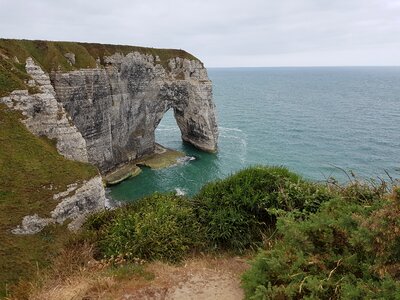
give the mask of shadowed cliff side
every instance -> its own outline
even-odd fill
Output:
[[[6,101],[10,105],[18,106],[21,97],[15,90],[27,89],[31,94],[47,92],[56,98],[60,117],[66,114],[73,128],[68,128],[69,136],[64,140],[71,139],[79,150],[86,145],[86,152],[81,150],[78,156],[82,162],[87,160],[98,166],[103,173],[130,161],[154,152],[155,146],[154,131],[167,110],[173,109],[176,120],[182,134],[182,139],[205,151],[216,151],[218,133],[214,105],[212,99],[212,87],[203,64],[193,56],[182,50],[159,49],[136,47],[64,42],[0,40],[0,95],[10,95]],[[45,108],[38,104],[25,113],[34,120]],[[65,141],[58,149],[68,148],[69,143]],[[51,84],[41,79],[50,76]],[[67,152],[66,156],[74,158],[76,155]],[[42,122],[32,122],[39,127]],[[47,131],[40,128],[33,131]],[[24,99],[25,103],[31,101]]]

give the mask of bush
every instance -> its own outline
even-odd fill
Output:
[[[280,218],[277,223],[278,232],[282,235],[282,239],[269,251],[262,250],[252,263],[252,268],[243,275],[243,285],[247,299],[303,299],[399,299],[400,291],[400,284],[396,279],[400,278],[400,205],[394,195],[392,201],[382,198],[378,200],[374,197],[363,197],[374,194],[374,190],[367,192],[368,187],[364,186],[355,193],[352,186],[352,196],[361,191],[358,201],[353,196],[349,202],[348,189],[342,197],[328,202],[322,205],[319,212],[300,222],[290,213]]]
[[[275,225],[277,215],[288,211],[297,210],[304,214],[317,211],[320,204],[334,197],[325,187],[307,182],[297,175],[282,167],[252,167],[241,171],[225,179],[205,185],[194,198],[196,212],[200,223],[204,226],[209,245],[214,249],[229,249],[237,251],[242,251],[250,246],[259,244],[267,229]]]
[[[103,212],[91,217],[86,224],[87,230],[92,233],[95,237],[97,247],[101,255],[106,258],[113,258],[122,256],[127,259],[139,258],[149,260],[155,260],[178,261],[192,248],[199,245],[203,239],[201,229],[196,220],[191,203],[185,198],[172,195],[168,195],[154,194],[153,196],[139,200],[133,204],[116,210],[112,212]]]

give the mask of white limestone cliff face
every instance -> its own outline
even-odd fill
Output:
[[[54,71],[49,76],[29,57],[26,62],[26,71],[31,77],[29,85],[38,89],[39,93],[31,94],[26,90],[16,90],[6,97],[0,98],[0,103],[5,103],[8,107],[22,112],[25,117],[22,121],[33,134],[55,139],[58,152],[69,159],[95,164],[103,174],[120,165],[154,152],[155,148],[155,130],[165,113],[171,108],[182,134],[182,139],[205,151],[216,151],[218,135],[215,108],[212,97],[212,86],[205,69],[200,61],[178,58],[170,59],[166,67],[162,66],[158,57],[133,52],[126,55],[118,54],[101,58],[105,65],[100,64],[100,57],[96,68],[75,70],[70,72]],[[84,216],[105,207],[105,194],[100,175],[78,187],[71,187],[66,191],[55,196],[55,201],[60,201],[49,217],[42,217],[35,214],[24,217],[22,224],[12,231],[16,234],[30,234],[38,232],[50,223],[62,223],[68,219],[73,219],[70,228],[76,228]],[[67,53],[67,58],[72,66],[76,58],[74,53]]]
[[[64,197],[63,193],[54,195],[54,199],[58,199],[61,195],[62,200],[57,206],[51,213],[51,216],[56,222],[61,224],[68,219],[72,219],[75,220],[89,213],[95,212],[104,209],[106,200],[105,191],[103,187],[102,180],[100,175],[91,179],[76,189],[73,195]]]
[[[34,62],[30,57],[26,62],[26,70],[32,79],[29,84],[38,88],[40,93],[33,94],[29,94],[27,90],[18,90],[14,91],[7,97],[0,98],[0,103],[4,103],[9,107],[22,112],[25,117],[22,121],[33,134],[40,136],[45,136],[51,139],[57,139],[56,147],[59,153],[70,159],[88,163],[88,157],[86,143],[81,134],[71,120],[69,120],[65,111],[61,103],[57,102],[54,89],[50,82],[49,76],[38,66]]]
[[[86,215],[104,209],[106,200],[105,191],[102,184],[102,180],[101,176],[97,176],[81,184],[76,184],[72,185],[64,192],[54,195],[53,200],[59,202],[55,209],[50,213],[50,217],[41,217],[36,214],[23,217],[22,224],[10,231],[14,234],[34,234],[39,232],[46,226],[50,224],[62,224],[66,221],[71,221],[68,225],[69,229],[74,230],[78,228]]]
[[[28,84],[37,88],[39,93],[31,94],[26,90],[18,90],[14,91],[7,97],[0,98],[0,103],[4,103],[11,108],[20,111],[24,117],[22,121],[33,134],[40,136],[45,136],[51,139],[56,139],[56,146],[59,153],[69,159],[84,162],[88,162],[88,158],[86,142],[67,114],[61,103],[57,102],[54,89],[51,84],[49,76],[29,57],[26,62],[26,71],[32,78]],[[69,227],[74,230],[78,221],[87,214],[104,208],[105,202],[105,191],[102,182],[101,176],[97,176],[84,183],[80,187],[76,184],[74,190],[69,189],[63,193],[54,196],[55,200],[60,201],[56,208],[51,212],[51,217],[41,217],[36,214],[24,217],[20,226],[11,231],[15,234],[33,234],[39,232],[46,226],[53,223],[62,223],[68,219],[72,220]],[[66,197],[73,192],[72,196]]]
[[[155,148],[155,130],[167,110],[173,109],[176,120],[182,135],[182,139],[205,151],[216,151],[218,134],[214,104],[212,100],[212,86],[205,69],[199,61],[179,58],[170,59],[168,69],[157,62],[159,58],[134,52],[126,55],[116,54],[103,58],[106,66],[92,69],[84,69],[68,72],[55,71],[51,73],[51,78],[56,94],[56,98],[63,106],[86,141],[89,161],[99,167],[103,173],[108,171],[119,165],[153,152]]]

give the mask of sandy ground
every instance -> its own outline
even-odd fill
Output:
[[[155,265],[151,267],[156,275],[155,279],[151,286],[141,288],[130,293],[128,291],[119,299],[174,300],[207,300],[211,299],[226,300],[239,300],[244,298],[243,290],[240,287],[240,276],[248,266],[245,261],[239,258],[232,258],[228,259],[202,260],[194,260],[187,263],[182,267],[174,267],[163,265]]]
[[[154,279],[148,281],[142,277],[136,277],[117,281],[114,277],[101,277],[88,273],[83,273],[63,283],[41,291],[30,299],[47,299],[52,300],[71,299],[78,300],[111,299],[132,300],[136,299],[145,300],[233,300],[243,299],[244,293],[240,286],[240,276],[249,266],[245,258],[235,257],[224,257],[220,258],[206,257],[198,257],[187,260],[181,266],[170,265],[158,262],[146,265],[146,272],[154,274]]]

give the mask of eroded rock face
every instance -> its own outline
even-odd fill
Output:
[[[99,167],[102,172],[106,172],[121,164],[153,152],[155,147],[155,136],[154,132],[166,111],[173,109],[176,120],[182,134],[182,139],[205,151],[216,151],[218,135],[214,105],[212,101],[212,86],[205,69],[199,61],[178,58],[170,59],[168,69],[157,63],[157,59],[150,55],[141,54],[136,52],[125,55],[117,54],[102,58],[107,66],[93,69],[86,69],[69,72],[52,72],[51,77],[57,99],[63,106],[86,141],[89,162],[93,163]]]
[[[11,230],[12,234],[34,234],[39,232],[47,225],[56,223],[61,224],[68,220],[71,221],[68,225],[68,229],[75,230],[79,228],[86,215],[104,209],[105,205],[106,199],[101,176],[97,176],[81,184],[73,184],[64,192],[54,195],[54,201],[59,201],[59,203],[51,213],[49,218],[40,217],[36,214],[23,217],[22,224]]]
[[[66,196],[62,193],[54,195],[55,200],[62,198],[60,202],[51,213],[51,218],[57,223],[61,224],[68,219],[72,219],[74,221],[68,225],[70,229],[74,229],[78,227],[81,220],[83,218],[88,214],[101,210],[105,208],[106,198],[101,176],[96,176],[75,189],[72,189],[73,193],[72,195]]]
[[[86,142],[79,131],[68,117],[64,108],[55,98],[55,92],[52,86],[48,75],[38,66],[34,62],[30,57],[26,62],[26,70],[32,79],[29,83],[31,86],[37,88],[38,93],[34,94],[29,94],[27,90],[18,90],[14,91],[7,97],[0,98],[0,103],[4,103],[9,107],[22,112],[25,117],[22,121],[33,134],[40,136],[46,136],[51,139],[57,139],[57,151],[67,158],[83,162],[88,162],[88,155],[86,146]]]
[[[167,66],[162,66],[159,57],[132,52],[126,55],[117,54],[97,59],[97,67],[92,69],[84,69],[68,72],[54,71],[49,75],[29,57],[26,62],[26,70],[31,78],[27,84],[36,90],[36,94],[31,94],[26,90],[16,90],[6,97],[0,98],[0,103],[5,103],[8,107],[21,111],[25,117],[22,121],[33,134],[46,136],[51,139],[56,139],[59,153],[72,160],[94,163],[103,174],[120,165],[154,152],[155,148],[155,130],[164,115],[169,109],[173,109],[176,120],[182,134],[182,139],[205,151],[216,151],[218,134],[214,104],[212,100],[212,87],[205,68],[199,61],[179,58],[170,59]],[[85,215],[104,208],[106,199],[101,177],[97,176],[80,186],[72,186],[66,191],[55,196],[54,200],[60,201],[58,205],[51,213],[51,217],[43,218],[35,214],[24,218],[21,225],[11,231],[16,234],[32,234],[38,232],[50,223],[61,223],[72,218],[71,229],[77,228]],[[70,65],[75,65],[75,53],[65,53]],[[106,66],[100,64],[102,60]]]

